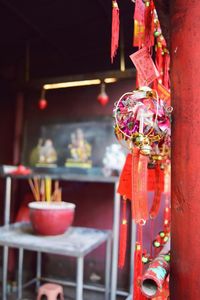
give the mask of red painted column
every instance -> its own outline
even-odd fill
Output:
[[[200,269],[200,0],[171,0],[171,54],[172,62],[171,71],[173,107],[174,107],[173,119],[172,154],[172,242],[171,287],[171,300],[196,300],[200,299],[200,279],[199,275]]]

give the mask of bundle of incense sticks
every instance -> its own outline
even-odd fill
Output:
[[[55,187],[53,187],[51,178],[40,179],[36,177],[32,178],[34,179],[29,178],[28,181],[35,200],[36,201],[45,201],[49,202],[54,201],[58,202],[62,201],[62,190],[59,186],[59,181],[55,181],[54,186]]]

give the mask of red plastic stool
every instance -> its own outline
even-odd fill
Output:
[[[64,295],[62,286],[55,284],[48,283],[41,286],[38,291],[37,300],[40,300],[42,296],[46,296],[48,300],[57,300],[57,298],[60,294],[60,299],[63,300],[64,300]]]

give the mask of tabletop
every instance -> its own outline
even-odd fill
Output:
[[[35,177],[40,178],[44,178],[48,177],[52,179],[53,180],[74,181],[90,182],[109,183],[117,183],[120,177],[116,176],[105,176],[100,168],[92,168],[88,170],[81,169],[57,167],[58,168],[33,168],[31,173],[26,175],[20,174],[13,174],[8,172],[8,168],[13,168],[13,166],[7,166],[3,165],[1,166],[0,167],[0,177],[5,178],[9,177],[13,179],[27,179]]]
[[[100,245],[108,239],[111,235],[111,230],[102,230],[90,228],[80,227],[70,227],[65,233],[61,235],[51,236],[41,236],[35,234],[30,223],[22,223],[16,223],[9,225],[0,227],[0,245],[5,246],[16,248],[22,248],[27,250],[36,251],[40,252],[64,255],[73,257],[77,257],[84,256]]]

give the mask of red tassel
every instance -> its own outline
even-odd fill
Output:
[[[150,212],[150,218],[154,219],[158,214],[160,206],[161,201],[162,187],[162,177],[161,173],[164,172],[160,169],[160,165],[158,163],[155,169],[155,192],[152,206]]]
[[[132,198],[131,196],[132,204],[131,206],[132,210],[132,218],[135,219],[136,219],[139,206],[138,205],[137,197],[138,185],[138,173],[139,155],[139,150],[138,148],[134,148],[133,150],[132,159]]]
[[[140,284],[141,277],[142,273],[142,245],[138,242],[137,241],[136,245],[134,257],[134,293],[133,300],[139,300],[141,295]]]
[[[138,195],[139,211],[140,215],[138,219],[139,223],[140,222],[139,220],[146,222],[146,221],[148,218],[148,195],[147,188],[148,170],[148,163],[149,159],[148,156],[142,155],[140,154],[139,158],[138,173],[138,180],[139,178],[138,187]]]
[[[155,63],[158,70],[160,74],[160,77],[158,79],[159,83],[162,83],[163,81],[163,76],[164,72],[163,68],[164,64],[164,56],[162,55],[163,51],[161,46],[159,43],[156,48],[156,59]]]
[[[117,52],[119,41],[119,8],[116,0],[113,0],[112,3],[112,25],[111,48],[111,61],[113,64],[113,60]]]
[[[147,173],[148,157],[143,155],[139,154],[139,149],[134,149],[133,155],[132,172],[132,216],[136,223],[142,224],[143,226],[148,218],[147,196]]]
[[[134,281],[133,285],[134,287],[134,291],[133,300],[146,300],[147,298],[142,294],[140,286],[143,273],[143,265],[142,260],[143,246],[142,248],[143,242],[143,227],[139,225],[138,227],[137,225],[137,236],[138,242],[136,242],[136,246],[134,256]]]
[[[170,67],[170,57],[169,53],[166,52],[164,58],[165,58],[164,61],[164,71],[163,80],[163,84],[168,90],[170,87],[169,71]]]
[[[119,268],[123,268],[125,263],[126,254],[127,244],[127,226],[126,209],[126,198],[123,198],[123,202],[122,217],[122,222],[120,226],[120,236],[119,251],[119,255],[118,266]]]
[[[168,232],[170,231],[171,217],[170,199],[171,183],[171,169],[170,164],[169,164],[165,166],[164,174],[165,174],[164,180],[164,184],[165,200],[164,220],[164,229],[167,233]]]

